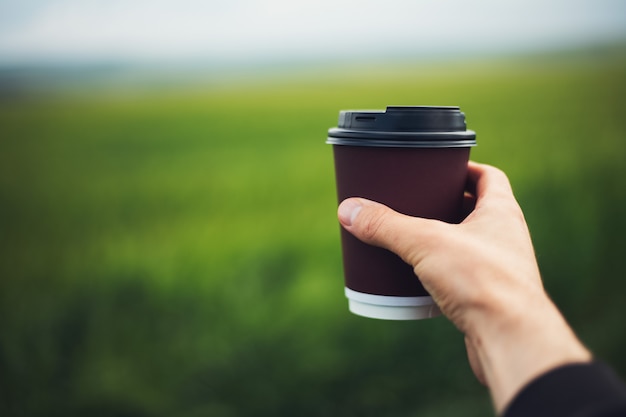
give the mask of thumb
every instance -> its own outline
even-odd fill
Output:
[[[439,222],[427,219],[412,217],[399,213],[384,205],[373,201],[361,198],[348,198],[339,205],[338,212],[338,217],[342,226],[360,240],[368,244],[385,248],[397,254],[408,263],[415,267],[424,254],[424,244],[429,241],[428,236],[433,234]]]

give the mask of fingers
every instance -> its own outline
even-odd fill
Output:
[[[420,260],[419,252],[424,243],[428,241],[427,236],[433,233],[438,222],[431,220],[407,216],[399,213],[382,204],[361,198],[350,198],[343,201],[338,208],[338,218],[343,227],[363,242],[388,249],[395,253],[414,266]]]
[[[462,217],[463,219],[470,215],[472,211],[474,211],[476,204],[476,196],[468,192],[466,192],[464,196],[462,210]]]
[[[476,195],[479,200],[490,195],[502,195],[500,194],[512,195],[512,191],[509,180],[504,172],[499,169],[489,165],[476,163],[471,160],[468,164],[468,191]]]

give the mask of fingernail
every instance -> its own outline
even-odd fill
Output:
[[[354,220],[362,208],[362,204],[356,199],[351,198],[343,201],[340,205],[338,209],[338,217],[340,222],[345,226],[351,226]]]

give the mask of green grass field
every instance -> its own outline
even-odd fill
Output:
[[[622,261],[626,245],[626,61],[621,54],[592,57],[531,58],[438,66],[363,67],[186,89],[134,93],[128,91],[47,95],[0,101],[0,416],[459,416],[492,415],[487,391],[474,379],[466,360],[462,335],[443,318],[414,322],[386,322],[351,316],[344,299],[331,148],[324,143],[327,129],[335,124],[339,109],[380,108],[393,104],[460,105],[478,139],[471,158],[503,168],[508,173],[531,229],[546,287],[584,342],[626,377],[626,269]]]

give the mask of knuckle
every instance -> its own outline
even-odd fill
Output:
[[[508,177],[504,171],[499,168],[492,166],[486,166],[486,171],[496,180],[502,182],[507,182],[508,184],[509,180]]]

